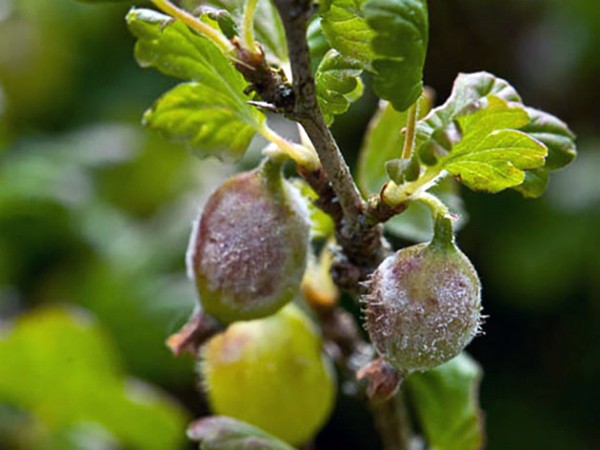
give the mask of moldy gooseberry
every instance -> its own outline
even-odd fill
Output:
[[[377,351],[390,365],[401,372],[424,371],[446,362],[461,352],[479,330],[481,305],[480,284],[476,271],[468,259],[454,244],[450,219],[443,217],[436,219],[435,233],[432,241],[402,249],[382,262],[367,283],[367,293],[364,297],[366,327]]]
[[[188,253],[188,268],[195,281],[204,311],[225,323],[264,317],[274,313],[291,300],[298,291],[306,263],[309,234],[306,206],[293,186],[282,178],[280,164],[266,160],[258,169],[234,176],[223,183],[210,197],[193,232]]]

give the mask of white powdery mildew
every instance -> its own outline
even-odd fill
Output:
[[[369,293],[365,298],[367,328],[378,352],[396,368],[404,371],[427,370],[448,360],[457,354],[468,344],[478,328],[480,311],[480,284],[473,267],[458,249],[431,250],[424,243],[401,250],[381,263],[370,280]]]
[[[190,249],[190,261],[202,296],[201,300],[207,311],[218,315],[221,308],[225,309],[228,316],[239,313],[242,317],[261,316],[273,311],[291,299],[298,287],[304,270],[308,238],[308,222],[305,207],[302,203],[296,203],[297,199],[286,182],[270,184],[265,181],[259,171],[237,175],[215,192],[207,204],[195,234],[195,240]]]
[[[220,205],[210,218],[207,228],[211,230],[204,245],[201,269],[208,281],[208,289],[212,291],[223,291],[223,301],[234,304],[239,302],[240,297],[245,296],[250,300],[260,292],[266,297],[275,290],[280,280],[270,275],[269,267],[276,271],[282,266],[284,255],[280,242],[281,226],[274,208],[277,207],[264,199],[249,199],[244,195],[233,194],[224,197]],[[242,302],[239,307],[245,307]]]

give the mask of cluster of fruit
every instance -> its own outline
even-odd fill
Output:
[[[330,361],[322,352],[322,337],[310,317],[310,309],[296,304],[310,246],[307,206],[294,186],[283,178],[280,164],[267,159],[258,169],[231,177],[212,194],[194,228],[188,256],[189,268],[197,287],[203,311],[228,327],[204,345],[201,351],[200,370],[209,401],[215,413],[240,419],[255,425],[295,446],[310,439],[327,419],[335,399],[335,379]],[[454,244],[449,218],[439,217],[433,242],[405,248],[384,260],[365,284],[364,304],[366,328],[377,351],[385,362],[402,374],[430,369],[454,357],[466,346],[478,329],[480,312],[480,285],[475,271],[469,261]]]

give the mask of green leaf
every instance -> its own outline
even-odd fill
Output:
[[[224,160],[237,160],[242,157],[252,138],[265,118],[253,108],[241,102],[228,91],[217,90],[201,83],[191,82],[178,85],[160,98],[152,108],[144,114],[144,124],[165,134],[172,138],[184,141],[203,156],[215,155]]]
[[[285,37],[285,32],[279,16],[271,0],[258,0],[254,23],[254,30],[256,39],[264,48],[267,56],[273,63],[280,64],[288,60],[287,49],[287,43]],[[233,15],[241,25],[245,0],[210,0],[205,3],[224,9]]]
[[[239,35],[238,25],[232,15],[226,10],[218,9],[208,6],[201,9],[201,18],[208,23],[215,23],[225,36],[230,40]]]
[[[193,440],[200,442],[200,450],[247,450],[251,449],[274,450],[293,450],[293,448],[282,441],[258,428],[241,421],[232,418],[221,416],[212,416],[194,422],[188,429],[188,437]]]
[[[184,24],[156,11],[145,9],[132,9],[127,15],[126,20],[131,33],[138,39],[135,46],[135,56],[139,64],[144,68],[153,67],[165,74],[185,80],[201,82],[216,89],[232,90],[237,93],[243,91],[247,84],[242,77],[230,63],[219,48],[206,38],[193,32]]]
[[[325,0],[320,4],[321,27],[332,47],[344,56],[359,61],[365,69],[375,73],[373,85],[376,94],[392,103],[397,110],[401,111],[406,109],[418,99],[422,91],[422,75],[428,40],[428,18],[426,2],[422,0]]]
[[[570,163],[576,156],[575,136],[564,122],[552,115],[542,111],[532,108],[525,108],[530,118],[530,122],[520,130],[543,143],[548,149],[548,155],[546,161],[545,168],[549,170],[555,170],[563,167]]]
[[[385,183],[389,181],[385,168],[385,162],[401,156],[404,143],[404,135],[401,130],[406,126],[407,118],[406,112],[397,112],[388,101],[381,101],[377,111],[370,121],[361,147],[356,176],[358,185],[363,194],[367,196],[379,193]],[[428,113],[431,107],[431,96],[425,95],[420,98],[419,115],[421,117]]]
[[[311,67],[313,73],[316,71],[321,61],[325,55],[331,48],[321,28],[321,18],[315,15],[313,19],[310,23],[307,30],[307,39],[310,51]]]
[[[357,183],[364,195],[372,195],[378,193],[389,179],[385,170],[385,163],[393,158],[397,158],[401,155],[404,142],[404,135],[400,132],[406,124],[407,114],[403,112],[397,112],[389,102],[381,101],[377,111],[369,123],[360,152],[357,170]]]
[[[542,143],[515,129],[523,127],[529,122],[529,116],[521,106],[509,104],[498,97],[491,95],[487,99],[484,107],[471,114],[459,117],[457,120],[462,132],[462,138],[452,149],[450,153],[438,161],[441,167],[457,177],[459,181],[474,190],[493,192],[520,185],[526,179],[524,170],[540,168],[544,165],[547,149]]]
[[[549,180],[549,172],[545,167],[543,168],[526,171],[523,183],[513,188],[522,194],[526,198],[536,198],[541,196],[546,190]]]
[[[422,120],[417,124],[417,142],[416,147],[420,153],[428,153],[435,154],[442,150],[448,151],[456,140],[455,136],[456,132],[454,121],[459,117],[476,111],[484,105],[480,102],[491,94],[509,102],[520,102],[521,98],[512,86],[504,80],[486,72],[478,72],[467,74],[459,74],[454,83],[451,94],[444,104],[435,108]]]
[[[214,155],[226,160],[237,160],[242,156],[253,136],[264,120],[264,115],[246,103],[250,98],[243,93],[247,83],[218,48],[206,39],[193,33],[183,24],[151,10],[133,9],[126,18],[131,31],[138,38],[135,53],[139,63],[144,67],[154,67],[166,74],[192,81],[178,86],[167,93],[143,116],[145,124],[176,140],[183,140],[202,156]]]
[[[563,122],[550,114],[520,105],[522,99],[509,83],[486,72],[471,73],[457,76],[451,95],[443,105],[432,110],[417,126],[417,149],[422,162],[428,165],[435,165],[440,157],[448,171],[461,177],[463,182],[473,189],[494,192],[513,186],[526,197],[537,197],[543,193],[548,181],[548,171],[560,168],[572,161],[576,154],[573,134]],[[493,114],[486,117],[476,113],[484,109]],[[547,155],[544,166],[541,147],[545,148]],[[458,166],[453,163],[454,158],[461,159]],[[499,131],[493,136],[486,136],[494,130]],[[472,133],[465,143],[467,133]],[[465,159],[467,152],[471,155]],[[495,104],[496,108],[488,109]]]
[[[427,4],[425,0],[367,0],[362,7],[362,11],[369,26],[375,33],[371,45],[374,54],[372,64],[373,71],[376,75],[373,82],[373,87],[376,94],[383,99],[389,100],[398,111],[404,111],[417,100],[423,91],[423,70],[427,51],[429,26]]]
[[[324,115],[326,123],[330,126],[333,121],[335,116],[343,113],[347,111],[351,103],[359,98],[363,92],[363,86],[360,77],[362,70],[362,65],[357,61],[343,56],[332,48],[323,58],[315,74],[316,89],[320,107]]]
[[[72,313],[61,309],[47,309],[32,312],[20,317],[9,332],[0,336],[0,402],[12,405],[30,412],[50,430],[57,433],[84,423],[98,424],[118,440],[124,448],[137,448],[161,450],[179,448],[187,417],[180,408],[153,388],[126,379],[113,347],[109,343],[102,329],[85,315]]]
[[[473,450],[480,449],[484,443],[483,428],[483,417],[478,405],[478,390],[481,377],[481,370],[477,363],[464,352],[450,361],[436,368],[424,373],[414,373],[406,379],[405,386],[429,446],[432,450]]]
[[[460,116],[456,120],[459,126],[462,138],[459,144],[452,149],[452,153],[457,153],[457,147],[468,139],[477,142],[485,138],[493,131],[508,129],[517,129],[529,123],[529,117],[522,105],[515,103],[510,104],[495,95],[491,95],[478,102],[478,110],[469,114]]]
[[[361,10],[365,0],[325,0],[320,3],[321,27],[325,35],[333,48],[337,50],[341,55],[360,61],[368,69],[374,56],[371,46],[371,41],[374,36],[374,33],[367,23]]]
[[[288,56],[287,43],[284,29],[279,15],[272,0],[258,0],[257,9],[255,15],[254,27],[256,38],[266,49],[267,54],[277,58],[279,65],[289,60]]]

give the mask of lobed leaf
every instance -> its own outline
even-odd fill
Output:
[[[263,115],[237,98],[229,91],[223,91],[201,83],[191,82],[180,84],[162,96],[144,116],[144,124],[165,134],[172,138],[184,141],[203,156],[214,155],[224,160],[237,160],[242,157],[252,138],[264,119]]]
[[[371,45],[371,41],[374,36],[374,32],[366,22],[364,15],[362,11],[362,7],[366,0],[325,0],[320,3],[321,27],[332,48],[336,49],[343,56],[348,57],[361,62],[365,68],[369,68],[374,55]]]
[[[391,102],[397,110],[402,111],[406,109],[418,99],[423,89],[422,77],[428,40],[428,16],[426,0],[325,0],[320,4],[321,27],[331,46],[343,56],[358,61],[364,69],[374,73],[373,87],[378,96]]]
[[[267,49],[267,55],[271,55],[278,60],[277,62],[281,64],[289,59],[288,54],[287,43],[284,29],[279,15],[272,0],[258,0],[257,10],[255,16],[254,28],[257,40]]]
[[[552,115],[542,111],[532,108],[525,108],[530,118],[530,122],[520,130],[546,145],[548,152],[545,167],[526,172],[525,182],[514,188],[526,198],[536,198],[542,195],[545,191],[549,181],[549,172],[563,167],[570,163],[576,156],[575,136],[564,122]]]
[[[548,182],[549,171],[558,169],[572,161],[576,154],[574,135],[562,121],[547,113],[521,105],[521,98],[509,83],[486,72],[460,74],[455,81],[451,95],[444,104],[432,110],[417,126],[417,150],[422,162],[428,165],[438,164],[440,159],[444,161],[443,166],[473,189],[495,192],[509,187],[514,188],[526,197],[539,197],[544,191]],[[546,159],[542,163],[542,146],[546,152]],[[465,143],[467,128],[471,134]],[[476,113],[487,108],[485,115]],[[493,131],[497,131],[493,137],[487,135]],[[502,131],[503,127],[514,131]]]
[[[546,153],[545,147],[523,133],[512,130],[500,130],[491,134],[481,142],[476,145],[471,142],[465,145],[475,145],[468,151],[461,149],[461,155],[455,155],[444,161],[443,166],[446,170],[457,177],[464,184],[472,189],[494,193],[512,187],[520,185],[525,179],[525,173],[522,169],[531,169],[539,167],[543,164]]]
[[[200,442],[200,450],[208,450],[294,450],[291,446],[258,428],[244,422],[231,418],[223,416],[212,416],[197,421],[191,424],[188,430],[188,435],[190,439]]]
[[[512,129],[517,129],[529,123],[529,116],[523,107],[517,103],[510,104],[494,95],[491,95],[478,102],[478,109],[472,113],[458,117],[456,121],[459,125],[462,143],[468,138],[476,142],[484,139],[492,132],[497,130]],[[456,154],[460,152],[457,145],[452,149],[452,153]]]
[[[319,104],[328,125],[332,123],[335,115],[341,114],[347,111],[351,103],[359,98],[363,92],[363,86],[360,77],[362,70],[362,65],[358,61],[343,56],[335,50],[331,49],[326,53],[318,67],[315,76],[316,88]]]
[[[544,168],[530,170],[525,172],[525,180],[519,185],[514,187],[514,189],[522,194],[526,198],[536,198],[542,195],[545,191],[548,185],[549,179],[549,171],[545,168]]]
[[[520,102],[521,100],[518,94],[510,84],[504,80],[486,72],[478,72],[467,74],[459,74],[454,83],[451,94],[444,104],[431,110],[429,114],[417,124],[417,140],[416,147],[420,153],[434,153],[439,149],[449,151],[455,140],[454,120],[461,116],[476,111],[484,105],[480,102],[491,94],[497,97],[510,102]]]
[[[243,78],[230,63],[221,50],[206,38],[193,32],[184,24],[168,16],[149,9],[132,9],[127,15],[126,20],[130,31],[137,39],[134,50],[136,59],[140,66],[145,68],[152,67],[167,75],[185,80],[198,81],[216,88],[239,89],[243,90],[246,84]]]
[[[135,50],[136,58],[142,67],[154,67],[165,74],[192,81],[178,86],[167,93],[144,115],[144,123],[169,137],[184,141],[202,156],[214,155],[226,160],[236,160],[241,157],[264,119],[264,115],[248,104],[249,98],[243,92],[247,84],[242,76],[230,63],[225,55],[215,45],[205,38],[194,33],[183,24],[157,12],[144,9],[132,9],[127,17],[129,28],[138,39]]]
[[[438,450],[476,450],[482,448],[484,440],[483,431],[483,417],[478,405],[478,390],[482,373],[478,364],[464,352],[450,361],[436,368],[424,373],[414,373],[406,379],[405,386],[430,448]]]
[[[529,123],[529,117],[525,109],[517,105],[511,105],[498,97],[491,95],[486,102],[480,102],[487,105],[473,113],[456,119],[462,132],[462,138],[452,149],[448,155],[440,159],[439,166],[454,175],[464,184],[474,190],[493,192],[520,185],[526,179],[524,170],[540,168],[544,165],[547,149],[544,145],[521,131],[515,130]]]
[[[423,89],[423,70],[427,51],[429,26],[428,21],[428,13],[426,0],[367,0],[361,8],[368,25],[374,32],[371,43],[372,53],[372,68],[375,75],[373,83],[374,91],[378,96],[391,102],[398,111],[406,110],[419,98]]]
[[[576,156],[575,136],[564,122],[550,114],[536,109],[527,107],[526,110],[530,119],[530,123],[519,129],[543,143],[548,149],[548,156],[546,160],[545,168],[549,170],[555,170],[563,167],[570,163]]]

